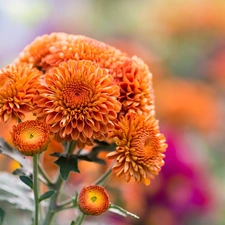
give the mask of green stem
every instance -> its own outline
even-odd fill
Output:
[[[63,183],[63,179],[61,177],[59,173],[56,183],[54,185],[54,190],[56,191],[52,198],[51,198],[48,209],[45,220],[44,221],[43,225],[50,225],[54,215],[56,211],[57,205],[57,199],[59,195],[61,187]]]
[[[94,182],[96,185],[103,185],[107,178],[108,178],[112,171],[112,168],[113,164],[108,168],[109,169],[105,171],[105,172],[98,180]]]
[[[58,206],[57,205],[57,200],[60,193],[60,189],[61,189],[63,182],[63,178],[62,180],[61,176],[59,172],[56,182],[53,184],[52,188],[56,191],[54,195],[52,197],[50,201],[48,209],[45,220],[44,221],[43,225],[50,225],[54,216],[57,211]],[[72,154],[73,151],[75,147],[76,143],[75,141],[71,141],[70,143],[67,143],[66,148],[65,150],[67,154]]]
[[[41,175],[42,175],[46,182],[45,184],[50,188],[52,188],[53,184],[53,183],[50,179],[49,177],[40,163],[39,162],[38,167],[39,171]]]
[[[63,208],[65,206],[70,204],[74,202],[74,200],[73,199],[69,199],[67,200],[66,200],[62,202],[58,205],[59,208]]]
[[[76,193],[75,199],[68,199],[58,204],[58,206],[56,210],[59,211],[61,211],[67,209],[78,207],[77,203],[78,193]],[[66,206],[68,207],[65,207]]]
[[[54,211],[58,212],[63,211],[69,209],[74,209],[76,207],[72,205],[73,206],[63,207],[59,207]]]
[[[39,208],[39,192],[38,175],[38,154],[34,154],[33,157],[33,186],[34,194],[35,206],[35,210],[34,225],[38,225]]]
[[[67,149],[67,153],[68,155],[72,154],[76,146],[76,142],[77,141],[73,140],[69,143],[68,144]]]
[[[86,216],[85,214],[81,213],[77,219],[76,223],[75,224],[77,225],[81,225],[84,220]]]

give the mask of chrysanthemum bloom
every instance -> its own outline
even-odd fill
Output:
[[[124,115],[129,112],[134,112],[139,114],[143,114],[147,115],[150,114],[154,115],[154,94],[152,84],[152,75],[149,70],[146,64],[140,59],[136,57],[132,57],[131,59],[127,60],[121,68],[117,69],[118,71],[115,77],[120,87],[120,95],[119,99],[122,104],[122,108],[120,114],[120,115]]]
[[[29,121],[22,122],[17,125],[14,125],[11,133],[13,142],[16,147],[17,147],[18,151],[25,155],[29,156],[33,156],[34,154],[38,154],[46,150],[50,141],[51,141],[53,135],[50,130],[50,126],[45,123],[45,122],[37,120],[27,120]]]
[[[47,65],[53,66],[57,66],[60,62],[64,61],[68,61],[69,59],[78,60],[89,60],[93,62],[98,63],[99,66],[103,68],[107,68],[112,70],[117,67],[118,63],[123,63],[128,57],[126,53],[124,53],[117,49],[111,46],[97,40],[89,38],[85,36],[77,35],[70,35],[66,41],[58,42],[53,45],[50,49],[50,53],[44,57],[42,61]]]
[[[113,167],[113,170],[116,174],[116,176],[120,177],[124,176],[127,183],[133,177],[136,182],[142,182],[149,186],[150,182],[150,179],[154,178],[155,175],[157,175],[164,163],[163,159],[164,157],[163,151],[164,153],[168,145],[165,142],[164,135],[159,133],[158,121],[151,115],[148,116],[140,115],[132,113],[133,114],[127,114],[124,118],[123,116],[118,124],[118,128],[113,131],[111,136],[115,141],[117,146],[116,151],[110,153],[106,156],[110,159],[116,159],[116,163]]]
[[[31,62],[35,64],[35,66],[41,67],[44,71],[53,66],[58,66],[61,62],[66,61],[70,59],[77,60],[83,60],[83,59],[98,63],[101,68],[107,68],[112,70],[117,67],[118,63],[126,61],[127,54],[123,53],[119,50],[111,46],[99,41],[80,35],[74,35],[63,33],[53,33],[49,35],[44,35],[37,38],[29,45],[22,52],[16,62]]]
[[[42,58],[46,56],[46,55],[50,53],[50,47],[55,43],[59,41],[63,42],[64,39],[65,41],[68,37],[68,34],[59,32],[60,33],[52,33],[49,35],[45,35],[37,37],[32,43],[26,46],[19,56],[15,61],[16,64],[25,63],[32,63],[34,67],[43,67],[43,65]]]
[[[17,65],[8,65],[7,67],[0,70],[0,121],[7,122],[10,118],[15,119],[19,119],[17,118],[24,119],[25,117],[25,113],[32,111],[32,99],[36,93],[35,86],[36,86],[38,77],[41,75],[41,72],[34,68],[33,69],[31,64],[21,64]]]
[[[117,113],[120,111],[121,105],[117,99],[119,96],[119,87],[114,84],[112,76],[107,73],[107,70],[100,68],[95,64],[90,61],[83,60],[79,61],[70,60],[67,62],[63,62],[57,67],[52,68],[41,78],[40,85],[38,88],[39,93],[34,100],[36,104],[36,113],[37,117],[46,121],[46,123],[50,125],[52,130],[56,134],[59,141],[65,139],[69,141],[72,140],[77,140],[78,147],[84,147],[85,144],[92,145],[93,139],[104,140],[107,136],[108,132],[114,128],[114,122],[117,117]]]
[[[90,215],[97,216],[105,212],[109,207],[110,202],[109,197],[105,189],[101,186],[96,185],[92,185],[87,187],[82,188],[82,189],[78,197],[78,204],[81,211],[85,214]]]

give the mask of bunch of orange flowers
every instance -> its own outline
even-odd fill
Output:
[[[136,56],[130,57],[125,53],[109,45],[81,35],[71,35],[64,33],[53,33],[38,37],[22,51],[14,63],[0,70],[0,122],[6,122],[12,120],[20,121],[19,125],[13,127],[12,134],[13,141],[19,151],[26,155],[30,155],[44,151],[52,138],[60,142],[65,141],[76,141],[78,148],[82,150],[86,145],[93,146],[95,140],[100,141],[115,142],[117,148],[108,154],[106,158],[116,160],[113,169],[117,177],[124,177],[127,182],[132,178],[137,182],[142,182],[148,185],[150,181],[160,170],[164,163],[164,153],[167,147],[164,135],[160,133],[158,122],[155,118],[154,95],[152,84],[152,76],[146,64]],[[36,122],[28,121],[26,116],[30,113],[34,114]]]

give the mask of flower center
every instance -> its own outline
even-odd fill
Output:
[[[86,105],[90,102],[90,96],[89,98],[90,92],[90,91],[89,87],[86,86],[80,82],[74,82],[66,85],[63,90],[63,101],[66,106],[73,109],[82,107]]]
[[[154,137],[154,132],[150,129],[144,128],[140,130],[137,135],[137,139],[135,145],[135,147],[138,151],[139,156],[141,159],[141,155],[143,157],[150,157],[154,156],[157,143]]]
[[[91,198],[92,202],[94,202],[98,199],[96,198],[98,197],[94,196]]]
[[[33,144],[37,143],[42,140],[42,135],[40,131],[36,130],[23,130],[21,133],[21,140],[22,140],[28,144],[28,143],[30,144],[34,143]]]

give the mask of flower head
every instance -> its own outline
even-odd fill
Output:
[[[101,186],[96,185],[92,185],[87,187],[82,188],[78,198],[78,204],[80,208],[81,211],[85,214],[90,215],[97,216],[101,214],[106,211],[109,207],[110,202],[109,197],[105,189]]]
[[[31,111],[33,105],[32,100],[36,93],[35,86],[36,86],[38,77],[41,75],[41,72],[34,68],[33,69],[31,64],[20,64],[18,65],[8,65],[7,67],[0,70],[0,121],[7,122],[10,118],[15,119],[19,119],[17,118],[24,119],[25,117],[25,113]]]
[[[50,53],[50,47],[55,44],[53,43],[59,42],[63,42],[68,36],[68,34],[59,32],[60,33],[55,33],[55,32],[48,35],[46,34],[38,37],[30,44],[26,46],[19,56],[15,61],[16,64],[25,63],[32,63],[34,67],[41,67],[45,66],[42,60],[46,55]]]
[[[52,140],[53,134],[51,133],[49,125],[48,125],[42,121],[36,120],[27,120],[29,121],[22,122],[17,125],[14,125],[11,133],[13,142],[16,147],[17,147],[18,151],[25,155],[29,156],[33,156],[34,154],[38,154],[46,150],[50,141]]]
[[[89,60],[93,62],[98,63],[99,66],[103,68],[107,68],[112,70],[117,67],[118,64],[124,62],[128,57],[126,54],[115,48],[102,42],[80,35],[69,35],[67,39],[60,42],[57,42],[52,45],[50,49],[50,53],[45,56],[42,60],[46,65],[55,66],[59,65],[60,62],[64,61],[68,61],[69,59],[78,60]]]
[[[106,138],[109,131],[111,131],[114,127],[114,122],[117,117],[117,113],[120,111],[121,105],[117,99],[119,95],[119,87],[114,84],[112,76],[107,73],[107,70],[98,67],[98,65],[86,60],[82,60],[78,62],[70,59],[68,62],[63,62],[57,67],[51,68],[41,79],[41,83],[38,89],[39,94],[34,100],[36,104],[36,114],[38,118],[45,120],[46,123],[50,125],[53,132],[56,133],[58,140],[77,140],[78,147],[84,147],[85,144],[91,145],[94,139],[102,140]]]
[[[164,135],[159,133],[158,121],[151,115],[147,116],[131,113],[122,118],[118,124],[118,128],[113,131],[111,136],[115,141],[117,146],[116,151],[110,153],[106,156],[110,159],[116,159],[116,163],[113,167],[113,170],[116,174],[116,176],[120,177],[124,176],[127,182],[133,177],[136,182],[142,182],[149,186],[150,182],[150,179],[154,178],[154,175],[157,175],[164,163],[163,159],[164,157],[163,151],[164,153],[168,145],[165,142]]]
[[[140,59],[136,57],[133,57],[125,62],[122,67],[118,69],[115,77],[120,87],[120,95],[119,99],[122,104],[122,109],[120,115],[124,115],[129,112],[135,112],[139,114],[145,114],[145,115],[150,113],[154,116],[154,94],[152,84],[152,75],[149,70],[146,64]]]
[[[41,67],[44,71],[54,66],[58,66],[61,62],[70,60],[71,59],[78,61],[79,60],[89,60],[98,63],[99,66],[103,68],[107,68],[112,70],[117,67],[119,62],[124,62],[127,58],[127,54],[122,52],[115,48],[102,42],[80,35],[74,35],[63,33],[52,33],[49,35],[44,35],[37,38],[29,45],[22,52],[16,62],[29,62],[34,63],[34,67],[35,66]]]

